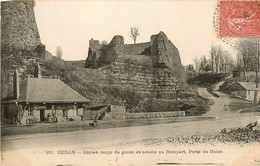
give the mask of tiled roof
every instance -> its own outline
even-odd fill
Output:
[[[36,102],[55,103],[75,103],[73,102],[80,103],[86,103],[90,101],[84,97],[67,85],[60,80],[59,79],[41,78],[26,78],[22,83],[20,87],[20,96],[17,101],[20,102],[31,102],[38,103]]]
[[[260,88],[256,88],[256,83],[248,82],[238,82],[238,84],[239,84],[246,90],[260,90]]]

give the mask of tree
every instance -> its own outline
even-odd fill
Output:
[[[213,72],[219,73],[220,71],[219,72],[220,62],[220,57],[222,53],[222,51],[223,51],[221,46],[219,45],[212,45],[211,47],[210,56],[211,60],[210,58],[212,71]]]
[[[211,60],[210,58],[211,63],[212,73],[214,72],[214,67],[215,63],[214,59],[215,61],[216,51],[216,47],[213,45],[212,44],[210,53],[211,57],[210,56]]]
[[[233,65],[234,67],[233,60],[230,53],[226,51],[224,51],[224,53],[222,63],[222,72],[227,73],[227,72],[231,72],[233,70]],[[227,66],[230,66],[230,69],[231,71],[228,71]]]
[[[199,70],[203,72],[208,72],[212,70],[211,67],[211,65],[207,59],[206,56],[202,56],[200,60],[200,65]]]
[[[135,45],[136,43],[137,36],[139,36],[139,31],[138,27],[131,27],[131,37],[133,38],[134,42]]]
[[[193,61],[195,65],[195,72],[198,72],[199,70],[200,62],[198,58],[196,56],[193,60]]]
[[[223,72],[221,73],[227,72],[227,66],[232,64],[229,63],[233,63],[230,53],[222,48],[220,45],[213,45],[211,46],[210,55],[210,60],[212,72],[217,72],[215,73]]]
[[[243,64],[245,72],[248,71],[255,71],[256,73],[255,78],[256,88],[259,88],[259,79],[258,75],[259,69],[259,62],[260,52],[259,39],[257,38],[244,38],[240,40],[239,40],[236,47],[237,47],[237,49],[241,55],[243,60]],[[256,90],[254,94],[254,102],[257,102],[258,98],[258,91]]]
[[[193,64],[189,64],[186,68],[187,71],[190,72],[195,72],[194,67],[194,65]]]
[[[61,60],[62,56],[62,50],[60,46],[59,45],[56,49],[56,57],[60,58]]]
[[[244,70],[248,72],[249,71],[255,71],[256,69],[256,63],[258,58],[257,47],[257,39],[255,38],[244,38],[240,40],[239,40],[236,46],[238,53],[242,58],[243,64],[242,62],[243,68]]]
[[[243,67],[243,58],[241,54],[237,54],[237,59],[236,66],[236,70],[241,71],[242,71]]]

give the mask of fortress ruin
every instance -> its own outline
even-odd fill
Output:
[[[98,40],[91,39],[89,42],[89,49],[88,56],[86,60],[85,67],[95,69],[105,66],[111,66],[103,73],[106,73],[108,79],[113,78],[117,80],[107,81],[111,83],[111,86],[129,86],[137,92],[144,93],[160,99],[176,99],[177,93],[181,93],[185,91],[186,87],[184,70],[181,61],[178,50],[167,37],[164,32],[159,32],[159,34],[153,35],[152,34],[150,42],[134,44],[124,44],[124,38],[118,35],[114,37],[108,45],[101,45]]]
[[[168,68],[182,68],[181,62],[178,49],[177,49],[167,37],[164,32],[159,32],[159,34],[153,35],[152,34],[150,42],[134,44],[124,44],[124,38],[118,35],[113,37],[112,41],[107,45],[101,45],[98,40],[91,39],[89,42],[89,50],[88,55],[85,66],[87,68],[98,68],[104,65],[109,64],[115,62],[123,56],[126,55],[130,55],[134,56],[136,55],[145,56],[150,58],[153,66],[157,67]]]

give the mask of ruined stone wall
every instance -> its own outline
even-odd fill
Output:
[[[124,45],[124,40],[122,36],[115,36],[106,48],[98,49],[102,52],[94,51],[94,54],[90,51],[86,63],[86,67],[90,66],[97,62],[100,66],[108,64],[115,62],[119,55],[143,55],[150,56],[152,62],[155,67],[165,68],[169,68],[177,71],[177,73],[183,74],[184,70],[181,61],[178,49],[172,43],[163,32],[159,32],[161,33],[151,36],[151,42],[143,43],[136,44]],[[96,49],[92,49],[92,46],[90,46],[90,50],[94,50]],[[99,45],[95,43],[95,46]],[[99,47],[94,47],[97,48]]]
[[[124,58],[124,55],[122,55],[117,57],[116,61],[111,68],[110,72],[107,72],[107,74],[111,74],[113,78],[117,78],[119,80],[118,82],[111,85],[112,86],[131,86],[134,90],[144,94],[151,95],[157,98],[166,98],[171,99],[175,97],[176,92],[175,85],[177,81],[178,83],[178,79],[171,71],[171,69],[167,68],[155,68],[152,66],[145,66],[141,64],[128,63]],[[177,88],[178,91],[181,87],[181,86]],[[107,77],[108,79],[112,77]]]
[[[40,38],[37,26],[35,19],[34,9],[35,2],[32,0],[15,0],[13,1],[1,2],[1,46],[2,50],[6,50],[10,51],[17,50],[33,50],[37,48],[37,46],[41,44],[40,39]]]
[[[115,62],[117,56],[120,55],[124,54],[124,40],[122,36],[114,36],[110,43],[107,45],[101,45],[98,40],[93,40],[92,38],[89,42],[89,47],[88,56],[86,60],[85,67],[88,68],[98,68],[104,65],[107,65],[113,63],[111,62]]]
[[[108,45],[104,52],[105,52],[103,56],[105,56],[105,63],[108,64],[112,64],[110,63],[115,62],[117,56],[125,54],[124,53],[124,38],[121,36],[117,36],[119,35],[115,36],[114,36],[110,43]]]
[[[124,45],[124,54],[133,55],[150,55],[151,53],[150,49],[151,51],[151,43],[149,42],[145,42],[147,43],[130,44],[128,44]]]
[[[86,60],[85,67],[88,68],[97,68],[101,65],[99,65],[100,61],[99,63],[100,59],[99,61],[102,52],[101,51],[102,45],[98,42],[100,41],[91,39],[89,42],[89,47],[88,56]]]
[[[176,48],[163,32],[160,32],[159,34],[151,36],[151,55],[153,59],[155,65],[163,66],[164,67],[168,67],[174,69],[178,69],[183,68],[182,66],[180,57],[178,49]]]

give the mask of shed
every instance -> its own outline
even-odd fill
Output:
[[[237,97],[240,97],[249,101],[254,101],[255,93],[257,94],[257,101],[259,100],[260,96],[259,94],[260,88],[256,88],[256,83],[248,82],[236,82],[230,86],[230,88],[231,94]]]

